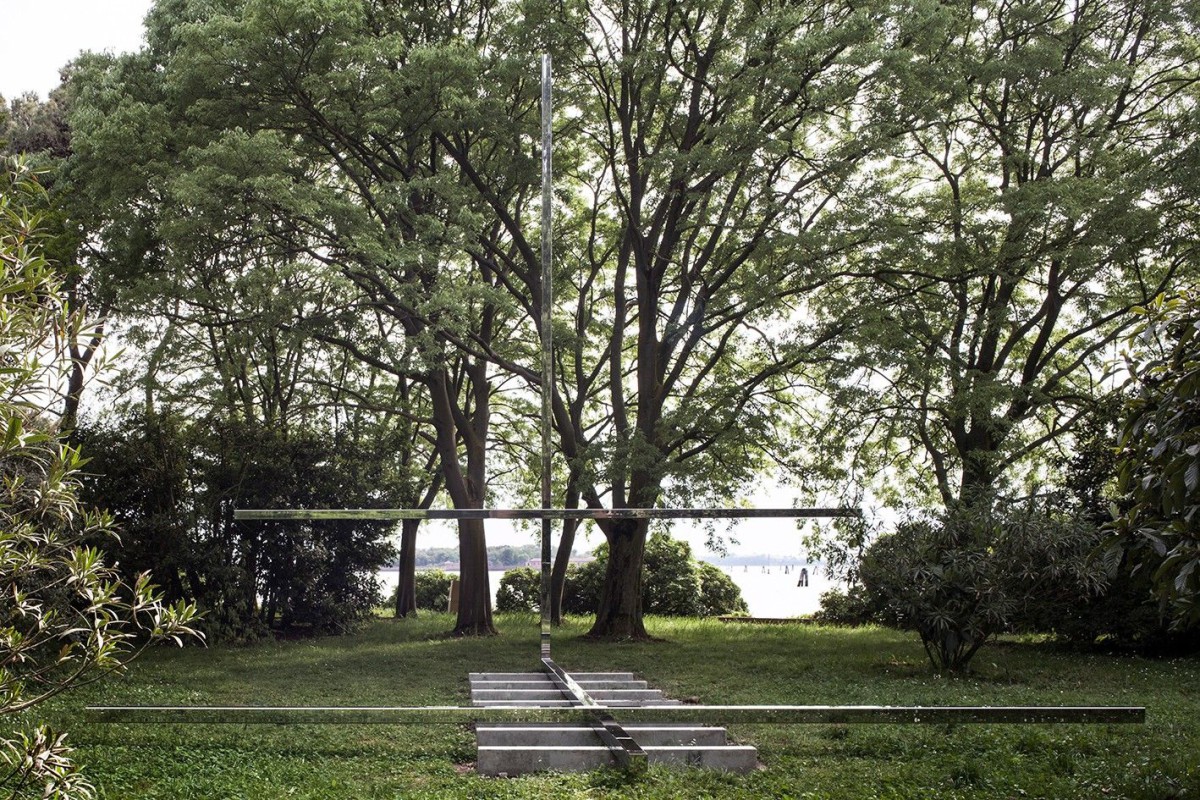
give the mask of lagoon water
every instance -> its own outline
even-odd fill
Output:
[[[781,564],[724,566],[720,567],[740,588],[753,617],[788,617],[810,614],[818,610],[820,595],[840,585],[827,578],[811,565],[799,563],[784,568]],[[395,589],[397,578],[394,569],[379,573],[381,588],[385,597]],[[494,601],[503,571],[494,570],[489,572],[489,581]],[[808,586],[797,586],[801,567],[808,569],[809,581]]]

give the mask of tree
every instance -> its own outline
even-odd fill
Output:
[[[488,461],[494,394],[512,378],[553,395],[555,434],[567,462],[560,497],[592,507],[641,508],[668,502],[719,502],[730,498],[772,456],[780,418],[794,402],[798,365],[823,357],[839,326],[806,326],[804,300],[848,242],[833,211],[850,172],[872,149],[857,102],[872,74],[874,25],[868,10],[830,1],[801,10],[781,1],[742,7],[718,2],[542,6],[486,0],[461,5],[450,15],[394,3],[281,4],[251,0],[215,7],[208,3],[160,5],[150,19],[149,50],[90,80],[98,87],[123,86],[107,105],[89,101],[96,88],[80,88],[75,147],[85,160],[101,144],[120,151],[130,129],[146,132],[153,163],[132,169],[153,177],[130,194],[159,209],[161,186],[203,186],[236,216],[250,212],[272,223],[256,227],[252,238],[333,269],[360,294],[352,307],[384,316],[403,332],[403,340],[360,339],[335,332],[323,336],[361,361],[421,384],[429,395],[433,436],[447,493],[457,508],[481,508],[489,489]],[[541,285],[534,210],[538,204],[536,68],[528,44],[554,53],[560,78],[560,226],[555,235],[575,244],[554,272],[573,318],[559,330],[559,385],[540,387],[537,354]],[[593,636],[642,637],[641,574],[648,526],[644,522],[604,521],[612,556]],[[491,632],[482,523],[466,520],[460,525],[464,592],[457,631]],[[159,231],[136,206],[120,216],[122,229]],[[224,186],[213,162],[241,169],[239,186]],[[191,192],[179,191],[171,201],[187,215]]]
[[[0,714],[15,722],[24,711],[79,684],[116,672],[150,642],[193,635],[194,605],[165,606],[145,572],[126,585],[92,543],[114,537],[112,518],[79,502],[79,481],[84,458],[49,421],[48,408],[59,400],[71,368],[67,343],[92,330],[82,313],[65,303],[62,285],[54,267],[41,255],[37,221],[27,210],[43,202],[35,180],[21,161],[6,161],[0,181],[0,344],[7,355],[0,379],[0,467],[4,488],[0,496],[0,525],[5,533],[0,553],[0,592],[6,598],[0,610]],[[11,796],[90,797],[92,788],[71,760],[65,736],[41,727],[26,733],[13,726],[0,733],[0,760],[8,771],[0,777],[0,788]]]
[[[556,293],[573,314],[556,334],[560,380],[553,390],[555,435],[567,463],[564,499],[594,508],[647,508],[667,502],[720,502],[734,496],[772,454],[785,410],[794,400],[797,366],[822,357],[838,326],[813,329],[801,323],[806,294],[824,279],[824,268],[847,243],[830,208],[853,166],[870,150],[869,136],[856,125],[856,100],[870,73],[872,27],[866,10],[826,2],[800,10],[789,4],[612,3],[557,9],[554,24],[539,15],[530,21],[556,58],[556,87],[567,111],[559,138],[564,153],[561,234],[569,255],[556,273]],[[477,135],[494,94],[487,94],[465,125],[440,133],[438,140],[515,245],[501,253],[482,247],[532,321],[540,318],[540,275],[523,208],[510,204],[512,171],[497,168],[495,143],[530,140],[511,124],[532,114],[509,115]],[[646,521],[600,521],[611,551],[592,637],[645,637],[641,605]],[[486,60],[470,75],[473,86],[519,86],[511,57]],[[493,358],[503,369],[541,384],[530,365]],[[460,85],[455,98],[471,95]]]
[[[87,373],[100,366],[96,363],[104,338],[104,327],[111,308],[103,303],[93,304],[83,236],[76,223],[76,195],[71,188],[64,170],[72,149],[68,121],[70,99],[64,87],[60,86],[51,91],[46,101],[41,103],[35,93],[26,93],[12,101],[4,118],[0,118],[0,151],[22,156],[42,173],[40,181],[48,190],[42,198],[41,227],[46,235],[42,245],[49,260],[62,272],[63,288],[71,307],[91,306],[90,315],[98,320],[86,339],[70,343],[71,369],[60,412],[63,429],[70,430],[76,425]]]
[[[1130,341],[1129,366],[1133,390],[1128,400],[1120,437],[1118,489],[1130,505],[1116,522],[1116,554],[1126,550],[1140,569],[1150,573],[1155,592],[1171,606],[1178,627],[1191,627],[1200,622],[1200,533],[1196,515],[1200,500],[1200,336],[1200,294],[1190,289],[1169,298],[1160,297],[1137,313],[1141,320]]]
[[[404,479],[389,456],[394,448],[388,437],[367,443],[348,437],[293,426],[286,434],[262,423],[215,419],[192,425],[177,416],[135,414],[77,430],[76,439],[96,455],[92,462],[94,473],[83,482],[86,498],[109,509],[123,528],[121,540],[106,546],[127,574],[149,569],[162,580],[168,598],[196,603],[205,613],[204,629],[212,639],[251,640],[274,629],[308,630],[320,633],[344,633],[368,618],[380,601],[375,572],[392,557],[391,524],[365,521],[287,522],[236,522],[231,512],[237,507],[327,507],[338,503],[367,508],[404,490]]]
[[[205,236],[177,237],[163,222],[204,228],[246,252],[266,248],[272,257],[318,268],[355,294],[337,312],[378,322],[375,332],[344,328],[310,332],[311,337],[342,350],[360,364],[422,387],[428,406],[423,437],[436,453],[445,491],[457,508],[481,508],[487,495],[486,460],[492,388],[485,356],[455,344],[470,339],[487,349],[506,324],[490,271],[461,251],[461,217],[474,221],[470,205],[457,202],[453,176],[446,177],[425,118],[433,106],[400,98],[423,96],[453,62],[426,63],[422,48],[460,36],[471,37],[475,19],[488,26],[491,18],[466,14],[447,20],[393,4],[330,3],[320,7],[247,1],[220,9],[204,4],[160,4],[149,17],[148,50],[113,64],[97,64],[78,79],[79,170],[101,172],[127,144],[129,128],[149,139],[133,173],[139,185],[112,193],[114,252],[160,256],[185,242],[204,246]],[[461,633],[492,633],[483,524],[477,519],[460,523],[463,594],[456,630]],[[359,76],[378,90],[373,97],[340,81],[308,80],[309,71]],[[145,231],[160,239],[143,248],[128,231]],[[231,128],[230,120],[245,115],[250,127]],[[87,182],[104,188],[117,183],[89,178]],[[128,196],[140,199],[130,213]]]
[[[59,87],[51,92],[46,102],[41,102],[35,93],[25,93],[6,104],[0,96],[0,106],[4,106],[4,116],[0,118],[0,145],[11,155],[23,154],[27,156],[44,155],[54,159],[64,159],[70,153],[70,136],[67,122],[66,101],[64,91]]]
[[[966,4],[902,3],[892,17],[888,54],[870,107],[881,123],[900,131],[894,150],[860,182],[856,205],[880,236],[848,259],[854,273],[827,294],[823,307],[838,315],[852,307],[857,317],[838,369],[829,375],[836,418],[826,442],[836,450],[860,448],[859,473],[882,475],[900,491],[884,492],[886,500],[916,497],[948,507],[999,490],[1044,466],[1056,443],[1064,442],[1096,398],[1111,351],[1132,324],[1130,310],[1174,284],[1195,278],[1196,200],[1187,166],[1196,146],[1194,98],[1197,81],[1195,8],[1179,2],[1071,4],[1050,0],[1014,4],[988,1]]]

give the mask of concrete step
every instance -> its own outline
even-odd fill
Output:
[[[614,689],[644,689],[649,688],[648,683],[644,680],[576,680],[576,683],[589,692],[593,690]]]
[[[607,704],[613,701],[639,701],[647,705],[658,705],[665,699],[661,690],[655,689],[586,689],[588,694],[600,704]]]
[[[607,747],[564,746],[560,747],[502,747],[480,746],[477,753],[476,771],[483,775],[516,775],[542,771],[584,771],[616,765],[615,757]],[[653,746],[643,747],[651,764],[662,764],[687,767],[699,767],[743,773],[752,771],[757,766],[757,754],[755,748],[748,746]]]
[[[543,672],[512,672],[504,673],[482,672],[473,672],[468,675],[470,681],[505,680],[522,680],[547,679],[547,673]]]
[[[585,681],[603,681],[607,680],[618,681],[631,681],[636,679],[634,672],[578,672],[570,671],[569,673],[572,679],[578,682]]]
[[[484,775],[516,775],[544,770],[583,771],[616,765],[616,758],[599,737],[593,725],[564,723],[477,723],[477,771]],[[640,723],[622,726],[646,753],[651,763],[748,772],[757,766],[757,754],[755,748],[728,744],[725,729],[678,723]],[[577,704],[567,699],[547,675],[539,673],[471,673],[472,702],[477,706],[496,707],[528,706],[569,707]],[[633,679],[632,673],[570,673],[597,703],[614,708],[679,705],[681,701],[665,698],[660,690],[649,688],[645,681]]]
[[[555,686],[545,686],[533,688],[493,688],[486,684],[473,686],[471,690],[472,696],[480,696],[493,698],[510,697],[514,698],[523,697],[531,697],[541,695],[549,695],[562,696],[562,691]]]
[[[470,683],[471,689],[522,689],[554,687],[557,685],[554,682],[547,678],[542,680],[501,680],[479,681],[472,680]]]
[[[506,746],[603,746],[593,726],[566,723],[558,724],[480,724],[475,727],[479,746],[499,747]],[[725,728],[688,725],[639,724],[621,726],[642,746],[720,746],[728,743]]]

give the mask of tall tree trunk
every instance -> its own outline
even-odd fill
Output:
[[[436,439],[446,489],[456,510],[483,508],[486,491],[485,470],[488,402],[485,365],[481,364],[473,370],[471,390],[475,393],[475,403],[469,419],[451,400],[451,382],[446,369],[435,370],[428,377]],[[491,598],[483,520],[459,520],[460,597],[457,621],[452,635],[491,635],[496,633],[491,615]],[[465,442],[467,467],[465,472],[458,458],[458,443],[460,435]]]
[[[964,438],[960,446],[961,470],[958,503],[967,507],[981,507],[990,504],[994,493],[997,476],[997,466],[999,462],[998,443],[995,437],[985,432],[976,431]]]
[[[496,633],[493,622],[486,545],[483,520],[459,520],[460,586],[458,614],[453,636],[475,635],[491,635]]]
[[[416,539],[420,520],[402,520],[402,533],[399,557],[398,578],[395,611],[397,619],[417,615],[415,591],[415,559]]]
[[[105,323],[103,318],[111,311],[111,306],[106,305],[99,312],[101,318],[86,342],[72,341],[69,347],[71,362],[60,425],[62,431],[73,431],[78,424],[78,415],[89,366],[98,352],[104,340]],[[71,308],[76,309],[82,308],[82,303],[78,300],[78,287],[71,287],[68,297]]]
[[[564,519],[562,533],[551,572],[550,597],[550,612],[551,624],[557,626],[562,624],[562,603],[565,590],[566,573],[570,563],[576,533],[580,524],[580,520]],[[581,495],[578,485],[579,471],[573,467],[570,471],[564,501],[564,508],[571,509],[578,508]]]
[[[562,624],[562,605],[565,588],[566,575],[570,562],[576,533],[580,520],[569,519],[563,521],[563,528],[551,575],[550,596],[550,611],[551,623],[556,626]]]
[[[604,583],[598,605],[596,619],[587,636],[594,638],[617,639],[649,639],[642,618],[642,568],[648,525],[648,520],[623,520],[611,523],[606,532],[609,554]]]

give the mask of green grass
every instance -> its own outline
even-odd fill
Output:
[[[275,643],[251,648],[161,649],[147,654],[126,676],[72,693],[40,711],[55,725],[66,729],[102,798],[547,798],[637,797],[990,798],[1200,797],[1200,661],[1073,653],[1033,642],[1003,641],[981,651],[972,676],[946,679],[930,672],[915,636],[877,629],[850,630],[809,626],[738,626],[706,621],[648,620],[660,642],[604,645],[582,641],[583,622],[567,625],[554,639],[554,658],[570,671],[632,670],[675,697],[730,704],[1089,704],[1146,705],[1147,725],[733,726],[735,739],[758,746],[762,768],[748,775],[655,768],[635,780],[615,771],[502,779],[475,776],[473,735],[466,726],[107,725],[86,723],[81,707],[91,704],[467,705],[469,671],[528,671],[536,666],[537,626],[530,617],[500,617],[501,636],[487,639],[447,639],[451,617],[427,614],[416,621],[377,620],[358,636]]]

